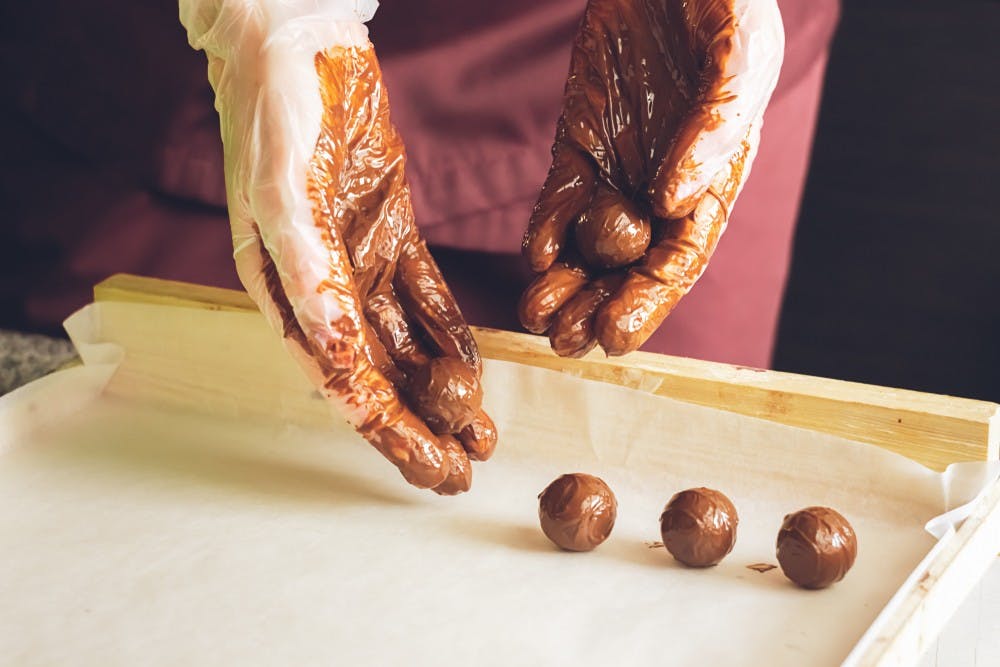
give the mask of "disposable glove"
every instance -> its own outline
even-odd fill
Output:
[[[180,0],[180,16],[192,46],[208,54],[208,77],[215,91],[224,147],[227,196],[237,270],[242,283],[319,392],[414,485],[449,495],[467,490],[471,482],[470,458],[485,460],[497,444],[495,427],[481,407],[481,361],[473,336],[414,223],[402,139],[390,120],[388,98],[365,24],[377,7],[375,0]]]
[[[552,165],[532,215],[522,249],[532,269],[540,274],[523,295],[518,309],[522,325],[536,333],[548,332],[552,348],[562,356],[582,356],[599,343],[608,355],[621,355],[640,348],[701,276],[723,232],[757,150],[764,110],[778,79],[785,39],[776,0],[589,0],[573,46],[563,111],[557,126]]]

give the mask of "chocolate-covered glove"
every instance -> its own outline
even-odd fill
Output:
[[[375,53],[363,25],[378,5],[372,0],[180,0],[180,15],[192,46],[206,52],[222,128],[228,202],[238,273],[245,287],[318,390],[413,484],[450,495],[468,489],[471,479],[469,458],[487,459],[497,439],[491,420],[481,409],[481,361],[472,335],[415,226],[406,179],[404,145],[389,117],[389,105]]]
[[[699,278],[715,248],[756,153],[764,110],[776,83],[783,54],[784,35],[776,0],[590,0],[573,46],[563,111],[553,147],[553,162],[525,236],[523,250],[533,270],[541,274],[524,293],[518,310],[524,327],[536,333],[548,332],[553,349],[562,356],[581,356],[599,343],[609,355],[622,355],[640,347]]]

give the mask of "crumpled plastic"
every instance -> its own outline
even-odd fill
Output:
[[[469,488],[469,457],[487,459],[496,441],[495,428],[469,392],[454,433],[433,432],[411,376],[439,356],[455,357],[481,375],[481,365],[473,337],[415,225],[405,175],[405,148],[389,117],[388,98],[364,23],[378,7],[375,1],[289,0],[181,0],[180,15],[192,46],[207,53],[209,79],[215,91],[224,147],[226,186],[237,270],[243,285],[318,391],[413,484],[453,494]],[[419,325],[426,336],[410,331]]]
[[[286,265],[298,278],[286,281],[286,294],[306,330],[334,341],[341,336],[330,324],[345,316],[337,303],[313,291],[288,292],[287,285],[318,286],[329,275],[329,259],[306,192],[307,167],[314,153],[323,113],[314,64],[315,53],[334,47],[372,49],[363,21],[370,19],[379,5],[373,0],[180,0],[180,18],[192,47],[204,51],[209,58],[208,76],[216,95],[215,107],[219,114],[225,154],[227,196],[237,270],[246,289],[278,332],[285,326],[280,315],[269,303],[258,244],[259,235],[273,256],[288,258]],[[293,346],[288,347],[316,383],[322,382],[314,363]]]
[[[522,324],[534,333],[548,332],[552,348],[562,356],[580,356],[599,343],[608,355],[623,355],[640,347],[702,275],[723,232],[756,155],[765,108],[776,85],[783,56],[784,32],[776,0],[667,0],[590,0],[573,46],[562,115],[556,129],[552,163],[524,240],[524,254],[539,277],[524,294],[519,312]]]

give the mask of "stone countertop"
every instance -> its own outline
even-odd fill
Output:
[[[77,355],[69,340],[35,334],[28,334],[0,329],[0,396],[18,387],[55,370]]]

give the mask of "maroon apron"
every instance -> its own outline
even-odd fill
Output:
[[[237,288],[224,205],[221,146],[203,55],[188,48],[173,0],[140,3],[108,1],[99,13],[92,4],[58,0],[53,3],[13,3],[0,42],[4,79],[2,140],[9,149],[2,193],[11,199],[0,239],[6,259],[0,272],[0,325],[49,330],[87,300],[93,282],[122,271]],[[516,327],[513,302],[528,278],[517,255],[531,209],[546,174],[573,35],[585,4],[583,0],[511,0],[502,4],[433,0],[414,3],[386,0],[370,25],[389,90],[393,116],[407,144],[414,210],[430,244],[463,252],[442,252],[443,267],[471,323]],[[643,349],[756,366],[769,364],[800,198],[805,179],[828,48],[839,10],[838,0],[779,0],[786,28],[786,55],[781,77],[767,113],[757,161],[707,272]]]

